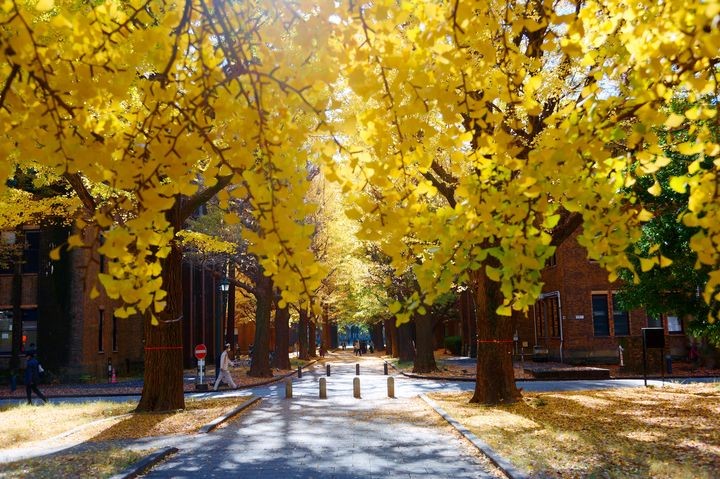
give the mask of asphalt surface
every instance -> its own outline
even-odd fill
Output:
[[[263,397],[263,401],[240,418],[198,444],[179,445],[179,452],[147,474],[149,478],[237,477],[246,479],[375,478],[483,478],[492,477],[491,468],[448,427],[428,419],[434,413],[415,399],[419,393],[437,390],[448,390],[448,385],[437,382],[420,382],[395,376],[395,398],[388,398],[387,380],[380,359],[359,359],[343,354],[331,359],[331,375],[327,378],[324,365],[304,374],[302,379],[293,379],[292,399],[285,398],[285,382],[253,389],[253,393]],[[319,378],[325,378],[327,385],[327,399],[319,399]],[[354,378],[359,378],[361,398],[353,397]],[[449,386],[453,390],[467,389],[467,384]],[[356,376],[355,361],[360,363],[360,375]]]

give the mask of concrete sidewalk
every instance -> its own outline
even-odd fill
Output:
[[[447,390],[446,386],[396,377],[396,398],[387,398],[387,376],[383,376],[383,363],[379,358],[363,357],[359,358],[340,352],[328,356],[332,375],[327,378],[328,399],[318,399],[318,380],[325,375],[325,366],[320,365],[294,381],[293,399],[284,399],[284,383],[254,389],[253,393],[263,395],[263,402],[237,420],[198,443],[179,445],[180,452],[148,473],[149,478],[234,477],[246,479],[327,478],[477,478],[502,477],[481,454],[463,439],[425,404],[416,397],[419,392],[417,385],[425,384],[424,390]],[[360,364],[361,400],[353,397],[353,383],[356,363]]]

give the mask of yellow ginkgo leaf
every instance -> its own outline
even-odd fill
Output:
[[[35,8],[39,11],[43,12],[51,10],[54,6],[55,4],[54,0],[39,0],[36,5]]]
[[[685,117],[683,115],[679,115],[674,113],[672,113],[665,122],[665,126],[669,128],[675,128],[679,126],[685,121]]]
[[[685,193],[687,185],[687,177],[683,176],[677,176],[670,179],[669,185],[672,190],[681,193]]]
[[[641,269],[643,273],[644,272],[650,271],[657,263],[657,258],[640,258]]]
[[[647,190],[651,195],[655,196],[659,196],[662,192],[662,188],[657,180],[655,180],[655,181],[651,187]]]

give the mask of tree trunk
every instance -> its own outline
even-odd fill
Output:
[[[136,411],[162,411],[184,409],[182,326],[183,304],[182,273],[182,251],[177,243],[172,240],[170,253],[162,262],[163,289],[167,292],[165,310],[158,315],[159,325],[153,326],[150,312],[143,315],[145,340],[145,364],[143,392]],[[190,198],[178,196],[172,208],[166,212],[166,219],[176,232],[181,230],[187,218],[208,201],[231,181],[232,175],[218,177],[216,184],[199,192]],[[78,187],[77,182],[72,186],[82,196],[82,186]],[[94,210],[94,205],[91,201],[85,205],[90,211]]]
[[[158,315],[159,325],[153,326],[149,312],[144,315],[145,355],[144,384],[141,398],[136,410],[140,412],[147,411],[167,411],[184,409],[183,367],[182,348],[182,329],[181,325],[182,311],[182,252],[176,243],[172,241],[170,254],[163,261],[162,274],[163,286],[167,293],[167,304],[165,310]],[[180,225],[174,224],[176,230]]]
[[[406,322],[397,328],[397,342],[396,340],[399,361],[404,362],[410,362],[415,360],[415,348],[413,344],[412,330],[413,326],[412,322]]]
[[[12,377],[18,374],[20,366],[20,355],[22,347],[22,302],[23,280],[22,269],[24,256],[25,238],[24,232],[21,228],[17,228],[15,235],[15,241],[13,255],[13,269],[11,298],[13,315],[12,320],[11,354],[9,366]]]
[[[249,375],[253,377],[271,377],[273,376],[269,360],[270,329],[271,310],[273,301],[273,283],[270,277],[265,276],[262,268],[259,268],[255,284],[257,292],[256,299],[256,325],[251,364]]]
[[[309,360],[308,343],[308,331],[309,325],[308,312],[305,308],[301,308],[299,313],[298,332],[298,344],[299,342],[298,358],[302,360]]]
[[[388,343],[386,354],[394,358],[400,357],[399,356],[397,338],[397,328],[395,323],[395,319],[385,320],[385,327],[386,335]]]
[[[516,402],[521,396],[515,384],[512,357],[513,336],[511,319],[497,315],[496,309],[503,302],[499,284],[490,280],[482,270],[477,273],[477,290],[475,294],[477,301],[477,328],[478,338],[476,384],[474,394],[469,402],[490,405]]]
[[[469,356],[470,354],[471,344],[473,340],[470,336],[469,324],[471,320],[468,307],[469,303],[469,289],[466,289],[460,293],[457,302],[461,320],[461,354]]]
[[[227,317],[225,327],[225,339],[224,343],[230,343],[234,351],[236,346],[235,341],[235,308],[236,290],[231,281],[228,293],[227,312]],[[235,264],[232,260],[229,264],[228,276],[231,280],[235,278]]]
[[[331,325],[329,317],[327,305],[323,305],[322,324],[321,335],[321,339],[320,354],[324,357],[327,351],[332,348]]]
[[[373,343],[374,348],[379,351],[385,349],[383,337],[383,321],[378,321],[372,325],[371,330],[371,339]]]
[[[276,337],[274,355],[274,362],[273,366],[278,369],[285,370],[291,369],[289,355],[289,320],[290,314],[289,309],[286,307],[281,309],[276,308],[275,317],[275,331]]]
[[[416,346],[416,352],[413,370],[414,373],[426,373],[438,370],[434,357],[434,339],[431,315],[425,314],[415,316]]]
[[[478,350],[478,336],[477,323],[478,319],[477,310],[477,304],[475,299],[476,289],[471,288],[468,294],[468,327],[470,348],[469,355],[470,358],[477,358]]]
[[[317,354],[316,343],[317,345],[316,336],[316,325],[315,320],[311,318],[308,322],[308,354],[309,358],[317,358]]]

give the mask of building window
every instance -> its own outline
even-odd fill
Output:
[[[36,351],[37,346],[37,308],[22,309],[22,330],[20,350],[23,352]],[[12,350],[12,327],[13,313],[10,308],[5,310],[0,310],[0,353],[10,353]]]
[[[616,296],[614,293],[612,297],[613,301],[613,316],[614,336],[629,336],[630,334],[629,315],[627,311],[622,311],[618,304]]]
[[[592,302],[593,322],[594,336],[610,336],[609,323],[607,294],[592,294]]]
[[[112,317],[112,350],[114,351],[118,351],[117,336],[117,318],[114,314]]]
[[[678,316],[674,315],[667,315],[668,334],[683,334],[683,329],[682,320]]]
[[[656,328],[663,328],[662,319],[659,315],[654,317],[648,317],[647,320],[647,327]]]
[[[103,337],[103,330],[104,310],[100,308],[98,319],[99,319],[98,328],[98,352],[103,352],[104,350]]]
[[[39,273],[40,257],[40,231],[25,231],[25,243],[23,259],[22,272],[25,273]]]
[[[0,311],[0,352],[5,353],[10,353],[12,350],[12,312]]]

